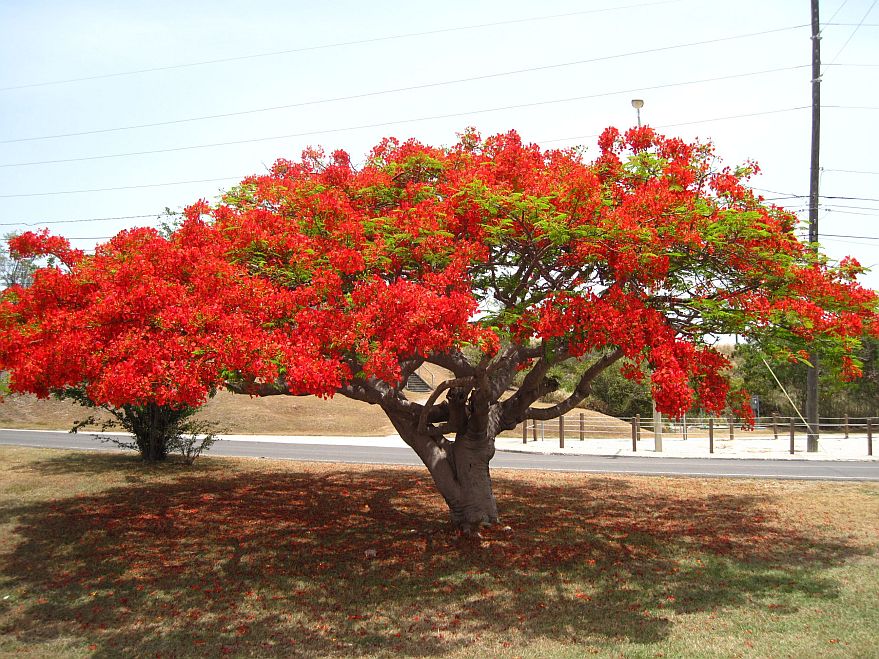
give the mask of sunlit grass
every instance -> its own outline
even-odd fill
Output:
[[[210,458],[188,470],[176,464],[146,467],[133,456],[0,447],[0,653],[40,656],[217,656],[585,656],[870,656],[875,652],[879,583],[879,485],[619,477],[497,471],[494,479],[505,529],[491,529],[478,545],[460,540],[447,528],[444,506],[424,470]]]

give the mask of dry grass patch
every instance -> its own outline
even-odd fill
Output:
[[[291,656],[657,656],[869,656],[875,649],[879,485],[620,477],[514,472],[496,472],[496,489],[507,530],[490,530],[479,545],[464,542],[449,532],[444,507],[425,472],[416,469],[208,458],[187,470],[173,463],[150,468],[129,456],[0,447],[0,653],[40,656]]]

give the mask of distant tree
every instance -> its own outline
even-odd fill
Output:
[[[29,392],[41,397],[55,395],[104,410],[135,437],[129,447],[137,449],[145,461],[164,460],[171,451],[179,450],[186,459],[211,445],[214,430],[191,418],[195,410],[207,400],[221,379],[218,365],[253,368],[254,356],[244,338],[232,339],[250,321],[244,310],[259,314],[256,291],[261,287],[257,280],[239,288],[233,280],[236,269],[220,259],[211,259],[209,246],[193,244],[184,247],[160,236],[150,228],[121,233],[90,256],[70,248],[68,241],[45,232],[24,234],[11,241],[15,257],[52,257],[55,264],[35,271],[31,287],[14,286],[6,290],[0,300],[0,369],[9,371],[8,389],[14,392]]]
[[[661,137],[648,127],[602,133],[598,158],[587,163],[578,150],[544,151],[511,133],[483,139],[471,132],[447,149],[386,139],[358,170],[345,153],[306,152],[301,162],[278,161],[268,174],[246,178],[214,207],[202,201],[185,210],[186,220],[167,239],[148,229],[124,233],[92,256],[68,259],[70,272],[36,273],[32,296],[17,292],[3,301],[0,364],[11,371],[11,387],[38,392],[86,381],[91,400],[114,405],[202,401],[210,387],[223,383],[235,391],[259,395],[343,395],[379,406],[427,467],[458,528],[468,533],[499,518],[489,471],[497,434],[527,419],[547,420],[568,412],[588,396],[598,376],[617,363],[626,377],[648,383],[659,410],[677,416],[697,404],[712,413],[733,407],[747,417],[746,399],[728,386],[729,360],[710,345],[713,336],[738,333],[781,356],[816,346],[848,376],[858,373],[852,356],[863,333],[879,334],[876,294],[857,285],[858,264],[849,260],[835,268],[794,236],[795,216],[761,201],[743,183],[755,168],[720,169],[709,147]],[[424,404],[408,399],[401,383],[425,361],[450,369],[454,377],[440,384]],[[569,395],[548,407],[534,404],[560,386],[550,369],[569,358],[585,362]],[[70,249],[33,234],[16,243],[46,254]],[[26,342],[36,358],[17,358]]]
[[[606,414],[619,417],[628,417],[638,414],[647,415],[651,413],[651,385],[644,379],[637,381],[625,375],[623,366],[618,362],[600,373],[592,382],[589,395],[579,403],[578,407],[594,410]],[[558,384],[556,389],[539,400],[544,403],[559,402],[569,397],[576,387],[591,361],[587,359],[568,359],[552,366],[545,376]],[[520,386],[528,372],[523,370],[514,380],[514,387]]]
[[[867,414],[871,416],[879,416],[879,339],[867,336],[860,351],[860,355],[863,365],[863,374],[860,380],[853,380],[852,397],[860,407],[857,414]]]
[[[639,382],[625,376],[619,364],[617,364],[598,375],[593,382],[588,400],[593,408],[600,412],[619,417],[632,417],[639,414],[645,417],[651,413],[651,389],[648,383],[644,381]]]
[[[797,415],[775,378],[777,378],[799,412],[803,413],[806,397],[805,384],[808,365],[801,360],[779,360],[754,346],[743,344],[737,346],[733,359],[734,375],[751,393],[759,396],[764,415],[778,412],[785,416]],[[822,366],[819,379],[820,416],[840,418],[846,415],[857,417],[879,416],[879,339],[868,336],[862,339],[862,346],[852,354],[863,375],[855,378],[844,378],[837,369]]]
[[[0,282],[3,288],[8,288],[14,286],[18,286],[27,287],[31,285],[34,271],[37,269],[36,261],[36,257],[29,257],[15,256],[11,255],[7,246],[8,240],[14,238],[16,234],[8,233],[4,237],[0,244]]]

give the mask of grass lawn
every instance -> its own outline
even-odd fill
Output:
[[[502,516],[511,529],[489,530],[479,545],[458,540],[448,529],[444,507],[423,469],[203,458],[190,470],[174,463],[149,468],[132,455],[0,447],[0,655],[63,656],[418,656],[481,657],[684,656],[875,657],[879,640],[879,484],[620,477],[500,471],[493,475]]]

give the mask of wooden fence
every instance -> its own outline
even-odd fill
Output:
[[[714,452],[715,441],[732,441],[737,438],[784,440],[789,441],[790,453],[794,453],[795,438],[806,436],[808,428],[799,417],[782,417],[778,415],[756,418],[752,428],[730,418],[708,417],[685,417],[674,420],[658,416],[658,426],[652,417],[596,417],[582,413],[574,413],[549,421],[530,420],[518,426],[523,442],[557,440],[560,448],[564,448],[566,442],[605,439],[631,440],[633,452],[638,450],[639,442],[647,437],[652,438],[657,450],[661,450],[663,436],[670,439],[708,439],[710,453]],[[837,418],[821,417],[817,431],[820,436],[831,436],[864,441],[866,455],[873,456],[873,433],[879,426],[877,417],[845,417]]]

